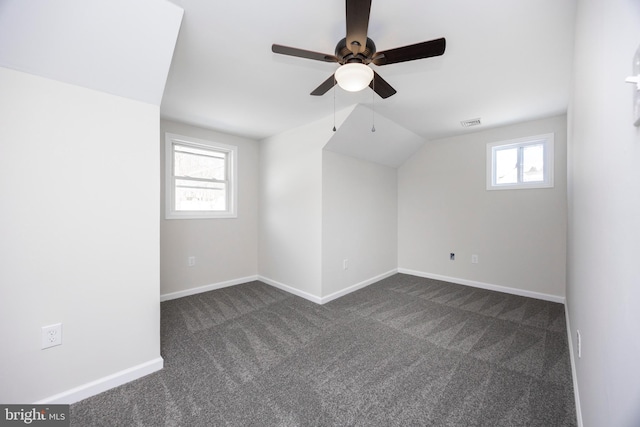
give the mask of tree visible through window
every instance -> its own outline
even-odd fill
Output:
[[[166,184],[166,218],[207,218],[230,217],[235,216],[235,167],[236,147],[171,134],[167,134],[165,142],[166,146],[166,171],[167,177]]]
[[[491,143],[487,145],[487,189],[491,190],[500,189],[529,188],[538,188],[553,187],[553,153],[554,145],[553,134],[544,135],[514,140]]]

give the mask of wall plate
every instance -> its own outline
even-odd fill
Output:
[[[633,99],[634,107],[634,126],[639,127],[640,125],[640,85],[637,85],[634,92],[634,101]],[[633,64],[632,68],[633,76],[640,76],[640,48],[639,46],[635,53],[633,60]]]

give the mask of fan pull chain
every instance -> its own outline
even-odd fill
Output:
[[[375,126],[375,76],[372,82],[372,127],[371,132],[375,132],[376,131]]]
[[[333,124],[333,132],[336,132],[335,120],[336,114],[336,86],[335,75],[334,73],[334,77],[333,96],[333,107],[334,111]]]

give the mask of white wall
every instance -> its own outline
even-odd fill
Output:
[[[164,136],[166,132],[238,146],[238,218],[210,219],[164,219],[165,179],[161,180],[162,184],[161,231],[160,253],[161,257],[161,291],[163,298],[170,294],[180,294],[198,287],[213,285],[257,275],[258,269],[257,243],[258,209],[258,145],[256,141],[162,119],[160,140],[161,158],[161,176],[164,176]],[[196,265],[188,267],[189,256],[196,256]]]
[[[565,294],[566,228],[566,117],[561,116],[430,141],[401,167],[398,174],[398,265],[400,269],[514,289],[518,292],[534,296],[561,299]],[[555,132],[555,187],[548,189],[486,191],[486,143],[542,134]],[[471,264],[471,254],[479,255],[479,264]],[[449,261],[450,252],[456,253],[456,261]]]
[[[332,134],[332,120],[322,120],[260,141],[259,234],[259,275],[265,278],[315,297],[321,296],[321,288],[322,166],[322,149]]]
[[[4,403],[24,403],[38,401],[147,362],[160,361],[159,300],[159,191],[158,157],[159,107],[7,69],[0,67],[0,195],[3,201],[0,216],[0,338],[2,344],[2,362],[0,366],[0,401]],[[63,322],[62,346],[41,350],[41,326]]]
[[[397,266],[397,169],[325,150],[322,156],[322,297],[327,296],[394,270]],[[343,262],[348,258],[348,268],[343,270]]]
[[[632,59],[640,41],[640,4],[629,0],[582,0],[578,2],[574,64],[574,88],[569,117],[569,183],[568,276],[567,299],[574,355],[577,355],[576,330],[580,330],[582,338],[582,357],[575,360],[579,393],[584,426],[640,426],[640,369],[638,365],[640,350],[640,270],[638,261],[640,251],[640,132],[633,125],[633,87],[623,81],[632,72]]]

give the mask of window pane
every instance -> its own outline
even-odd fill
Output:
[[[486,186],[487,190],[550,188],[554,187],[553,178],[554,133],[547,134],[489,143],[486,146]]]
[[[512,184],[518,182],[518,171],[517,167],[518,155],[518,148],[511,148],[507,149],[495,150],[495,166],[496,174],[495,178],[496,184]]]
[[[227,210],[226,183],[215,183],[184,180],[176,180],[175,197],[175,211],[223,211]]]
[[[226,153],[199,149],[185,146],[176,145],[174,155],[174,170],[175,176],[184,177],[224,180],[225,176]]]
[[[523,147],[523,182],[537,182],[544,181],[544,149],[542,144],[532,145]]]

